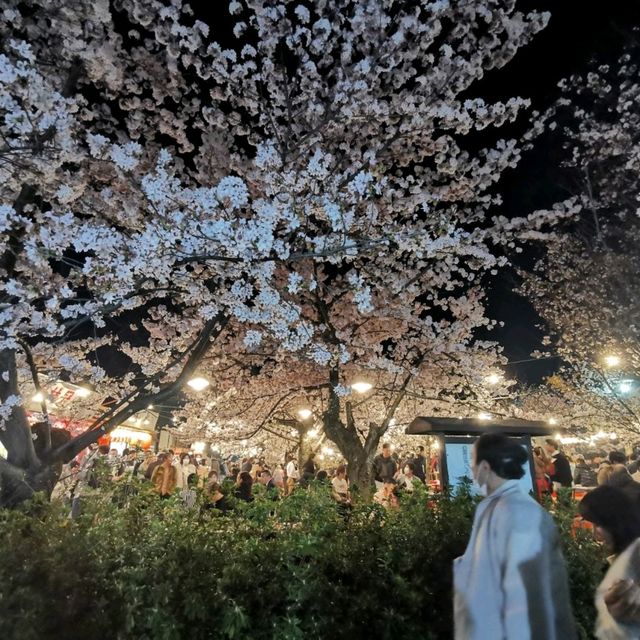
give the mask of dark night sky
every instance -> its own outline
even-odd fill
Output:
[[[530,98],[537,110],[546,109],[558,96],[557,82],[564,77],[586,71],[594,57],[603,62],[613,62],[620,54],[632,26],[640,25],[640,0],[611,0],[607,2],[588,0],[565,0],[537,1],[529,0],[518,5],[523,9],[530,8],[551,11],[551,19],[547,28],[527,47],[519,51],[512,63],[503,69],[489,74],[473,92],[487,99],[507,98],[514,95]],[[558,167],[562,140],[559,135],[550,135],[540,145],[526,155],[517,169],[508,172],[498,187],[504,198],[504,211],[510,216],[525,215],[565,197],[567,193],[561,190]],[[489,286],[489,316],[505,322],[505,327],[491,334],[504,345],[506,354],[510,361],[528,360],[532,351],[539,347],[543,332],[536,327],[541,321],[528,302],[513,292],[516,283],[515,274],[507,272]],[[555,370],[557,359],[511,365],[508,372],[526,383],[535,383]],[[532,261],[533,254],[525,252],[519,263],[523,266]]]

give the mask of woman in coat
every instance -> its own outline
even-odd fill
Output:
[[[161,464],[156,467],[153,471],[151,478],[155,491],[163,498],[169,497],[173,492],[177,485],[177,472],[176,468],[172,463],[172,455],[166,454]]]
[[[487,434],[480,437],[474,446],[472,456],[472,471],[475,483],[488,495],[477,507],[470,539],[464,555],[454,561],[454,623],[456,640],[575,640],[576,634],[570,603],[566,570],[555,526],[550,515],[532,498],[521,489],[518,481],[524,474],[523,466],[528,463],[528,454],[520,444],[502,434]]]
[[[597,613],[595,636],[601,640],[623,640],[640,638],[640,542],[640,515],[631,497],[620,487],[604,485],[595,489],[584,497],[580,504],[580,512],[583,517],[594,524],[596,538],[603,543],[608,553],[612,554],[608,559],[611,565],[596,592],[595,601]]]

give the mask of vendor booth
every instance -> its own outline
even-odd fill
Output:
[[[438,439],[440,482],[442,487],[454,487],[460,484],[465,478],[472,479],[471,462],[471,455],[473,444],[483,433],[502,433],[516,440],[527,450],[529,457],[529,466],[520,482],[525,492],[535,491],[535,476],[531,440],[535,437],[553,437],[552,427],[547,422],[515,419],[492,420],[432,417],[418,417],[411,422],[406,431],[408,435],[423,435],[433,436]]]

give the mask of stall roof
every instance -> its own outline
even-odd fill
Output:
[[[440,433],[455,435],[476,435],[489,432],[498,432],[507,434],[536,436],[551,435],[558,430],[544,421],[533,421],[518,419],[484,420],[472,418],[416,417],[406,429],[406,434],[417,435]]]

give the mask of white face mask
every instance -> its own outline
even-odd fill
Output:
[[[488,493],[486,481],[481,482],[480,478],[480,474],[479,472],[474,476],[472,486],[472,490],[477,494],[483,497],[487,497]]]

